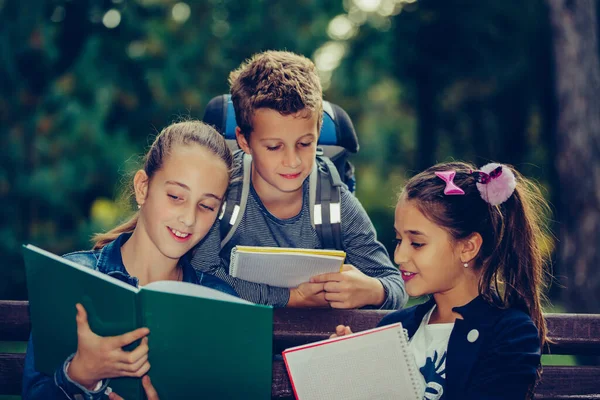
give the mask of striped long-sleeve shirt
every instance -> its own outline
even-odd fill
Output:
[[[212,274],[230,284],[241,297],[255,303],[284,307],[289,301],[290,289],[254,283],[230,276],[228,272],[231,250],[235,245],[277,247],[308,248],[318,249],[322,248],[319,238],[311,224],[309,208],[308,178],[303,184],[303,205],[299,214],[291,218],[282,220],[272,215],[263,204],[251,185],[245,212],[241,221],[230,241],[221,250],[220,245],[221,240],[218,222],[196,248],[192,261],[193,266],[203,272]],[[398,269],[393,265],[385,248],[377,239],[375,230],[366,212],[356,197],[349,192],[346,188],[342,187],[341,196],[341,228],[344,250],[347,254],[345,262],[354,266],[367,275],[379,279],[384,287],[386,298],[380,309],[398,309],[404,306],[407,300],[404,284]]]

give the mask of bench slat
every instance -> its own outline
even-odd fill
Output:
[[[389,312],[383,311],[379,311],[357,312],[350,310],[312,309],[289,309],[283,308],[274,310],[274,318],[273,323],[274,337],[273,339],[274,345],[273,349],[274,353],[280,353],[287,348],[305,344],[328,338],[333,332],[337,324],[342,324],[350,326],[357,331],[373,328]]]
[[[600,315],[596,314],[577,314],[558,313],[546,315],[549,335],[550,339],[556,343],[550,345],[550,350],[544,352],[552,354],[569,354],[592,355],[600,355]]]
[[[536,390],[536,400],[565,400],[588,399],[600,399],[600,385],[598,381],[600,374],[600,367],[564,367],[548,366],[543,370],[542,381]],[[17,395],[21,393],[22,374],[24,359],[24,354],[12,354],[0,353],[0,394]],[[273,368],[272,398],[280,400],[294,399],[293,393],[283,361],[274,361]],[[578,395],[570,395],[570,393],[578,393]]]
[[[390,311],[364,310],[299,309],[274,309],[274,351],[278,353],[287,348],[325,339],[333,332],[337,324],[349,325],[356,332],[372,328]],[[550,338],[554,343],[543,351],[550,354],[593,355],[600,355],[600,314],[547,314],[546,316]]]
[[[0,353],[0,395],[20,395],[22,390],[22,376],[24,364],[24,354],[18,354]]]
[[[278,353],[287,348],[325,339],[331,334],[337,324],[350,325],[356,332],[374,327],[390,311],[366,310],[296,309],[275,309],[274,314],[274,328],[273,349]],[[555,343],[551,345],[548,352],[552,354],[567,354],[600,355],[600,315],[574,314],[548,314],[547,319],[550,337]],[[600,366],[590,367],[565,367],[547,366],[544,371],[542,381],[536,391],[536,400],[579,400],[600,399]],[[0,341],[27,341],[30,329],[27,301],[0,301]],[[21,390],[21,379],[24,355],[2,353],[0,357],[0,394],[19,394]],[[293,399],[293,395],[283,361],[275,361],[273,367],[273,380],[272,393],[274,399]]]
[[[0,341],[27,341],[29,336],[30,328],[28,306],[28,301],[12,301],[0,300]]]
[[[600,374],[600,366],[548,366],[544,368],[542,375],[542,380],[536,390],[536,399],[600,399],[600,384],[599,380]],[[577,393],[578,398],[572,394]]]
[[[351,326],[355,331],[360,331],[374,327],[389,311],[367,310],[294,309],[274,309],[274,351],[278,353],[287,348],[327,338],[333,331],[336,324],[343,324]],[[569,354],[600,355],[600,314],[547,314],[549,337],[555,342],[544,352],[552,354]],[[0,301],[0,341],[27,341],[30,331],[28,310],[26,301]]]

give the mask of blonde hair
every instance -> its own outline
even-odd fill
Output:
[[[233,159],[232,154],[223,137],[215,129],[200,121],[185,121],[172,124],[163,129],[156,137],[145,156],[143,169],[150,180],[162,166],[166,157],[175,146],[195,144],[199,145],[218,157],[224,162],[228,170],[229,177],[231,174]],[[133,232],[137,225],[139,213],[135,211],[135,214],[127,221],[105,233],[97,234],[92,239],[95,243],[92,249],[100,249],[114,240],[123,233]]]

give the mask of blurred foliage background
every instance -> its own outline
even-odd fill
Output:
[[[119,200],[119,191],[130,182],[125,177],[156,132],[179,117],[201,118],[207,102],[216,95],[228,92],[227,74],[254,53],[269,49],[287,49],[313,58],[320,72],[326,99],[342,106],[352,116],[361,144],[361,151],[352,159],[357,168],[357,194],[375,224],[381,241],[392,251],[394,203],[404,179],[440,160],[459,159],[482,165],[491,160],[514,164],[523,174],[539,180],[547,190],[547,196],[555,205],[559,184],[554,164],[557,109],[554,82],[552,38],[548,3],[543,0],[474,1],[470,0],[234,0],[177,1],[169,0],[0,0],[0,278],[0,299],[25,299],[26,289],[19,245],[29,242],[58,253],[90,248],[90,234],[111,228],[129,212],[127,203]],[[555,265],[555,276],[561,277],[561,265]]]

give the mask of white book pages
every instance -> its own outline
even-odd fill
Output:
[[[171,281],[156,281],[144,286],[143,285],[143,290],[149,290],[159,292],[170,293],[217,300],[246,304],[255,304],[250,302],[220,291],[207,287],[187,282]]]
[[[406,334],[401,324],[399,323],[340,337],[284,350],[283,355],[297,400],[328,400],[333,399],[356,400],[419,400],[423,399],[424,389],[418,377],[419,372],[415,364],[414,357],[409,349]]]
[[[296,251],[285,252],[282,248],[272,252],[263,249],[259,251],[247,251],[234,248],[232,252],[229,272],[231,276],[252,282],[266,284],[278,287],[292,288],[309,281],[312,276],[328,273],[339,272],[343,264],[345,256],[336,256],[321,254],[303,253]]]

